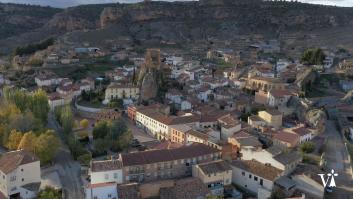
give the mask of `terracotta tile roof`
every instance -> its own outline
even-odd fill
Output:
[[[17,168],[18,166],[34,162],[35,162],[40,160],[32,153],[27,151],[21,150],[17,150],[19,151],[14,151],[3,154],[0,158],[0,169],[3,173],[7,174],[11,172]]]
[[[301,155],[294,151],[287,153],[282,153],[278,155],[274,156],[274,159],[281,163],[285,165],[290,164],[294,162],[302,160],[301,159]]]
[[[236,139],[239,139],[251,137],[251,136],[247,131],[243,130],[242,130],[238,132],[233,134],[234,135],[230,136]]]
[[[171,161],[190,158],[211,154],[221,152],[216,149],[203,144],[196,143],[191,145],[172,149],[154,150],[131,153],[121,154],[121,159],[123,163],[123,166],[128,166],[148,164]]]
[[[171,116],[163,114],[159,112],[155,109],[139,109],[138,112],[151,118],[161,123],[168,125],[185,124],[200,121],[199,116],[193,114],[189,116]]]
[[[160,199],[195,199],[200,197],[204,198],[211,193],[209,189],[206,186],[200,179],[191,177],[193,178],[187,178],[181,179],[176,181],[174,187],[162,188],[160,190]]]
[[[290,91],[288,90],[281,90],[273,89],[269,91],[270,95],[274,96],[275,97],[279,97],[290,96],[294,94]]]
[[[226,115],[218,119],[218,121],[223,124],[221,125],[226,128],[231,128],[240,124],[240,121],[239,120],[234,118],[234,117],[230,115]]]
[[[231,163],[232,166],[246,171],[263,178],[268,180],[273,181],[280,177],[283,171],[272,166],[271,165],[263,164],[255,160],[236,160]]]
[[[118,160],[106,160],[104,161],[92,161],[91,166],[91,171],[94,172],[99,172],[106,171],[117,170],[122,168],[122,162]]]
[[[110,186],[114,186],[117,184],[114,182],[105,182],[107,183],[103,183],[89,184],[87,186],[88,188],[92,188],[105,187]]]
[[[300,136],[303,136],[311,133],[309,131],[307,128],[303,127],[300,127],[298,128],[293,129],[291,130]]]
[[[299,138],[300,137],[296,134],[285,132],[279,132],[279,133],[274,135],[273,138],[274,139],[278,140],[283,142],[290,143],[293,145],[295,145]]]
[[[198,138],[205,140],[208,140],[209,136],[208,134],[200,132],[201,131],[197,131],[193,129],[190,130],[186,132],[186,133]]]
[[[210,174],[219,173],[231,170],[233,169],[229,166],[229,164],[222,160],[217,160],[219,161],[210,162],[206,163],[198,164],[198,167],[202,170],[204,174],[208,175]]]
[[[163,142],[153,147],[153,149],[158,150],[169,149],[173,149],[178,148],[183,146],[182,144],[175,142],[166,141],[164,142]]]
[[[140,197],[138,186],[138,184],[137,183],[134,183],[130,184],[125,184],[119,185],[117,186],[118,192],[118,198],[121,199],[139,199]]]

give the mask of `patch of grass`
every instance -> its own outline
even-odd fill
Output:
[[[302,159],[303,163],[305,163],[310,164],[318,166],[320,165],[320,157],[312,154],[303,154],[303,161]]]

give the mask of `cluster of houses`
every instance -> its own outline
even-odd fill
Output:
[[[130,104],[127,108],[127,116],[137,127],[162,142],[159,146],[148,147],[145,151],[118,154],[109,160],[91,162],[89,174],[92,180],[86,185],[86,198],[146,198],[155,197],[172,199],[177,198],[206,198],[210,196],[226,196],[230,198],[242,198],[242,193],[232,185],[242,190],[246,190],[258,198],[269,198],[275,189],[280,188],[288,198],[292,196],[319,198],[323,197],[324,189],[316,179],[312,179],[298,169],[303,166],[302,157],[297,148],[303,143],[314,140],[317,136],[317,131],[304,122],[292,121],[287,118],[295,111],[288,106],[288,101],[299,97],[300,88],[288,79],[296,77],[296,73],[302,69],[302,65],[287,62],[283,60],[272,65],[268,62],[257,63],[245,71],[241,68],[226,69],[222,72],[214,72],[211,65],[202,65],[198,62],[186,61],[180,57],[166,57],[166,63],[171,71],[171,78],[178,82],[180,86],[168,90],[164,97],[164,104],[150,101],[149,105],[138,105]],[[118,98],[122,99],[127,98],[138,99],[138,87],[111,84],[106,92],[106,98],[113,99]],[[315,189],[306,189],[304,183],[315,184]],[[208,56],[220,56],[213,54],[225,52],[209,52]],[[255,96],[246,94],[246,90],[255,92]],[[251,111],[257,108],[256,115]]]
[[[135,67],[126,66],[105,72],[105,76],[111,80],[111,84],[105,88],[104,104],[117,100],[123,100],[128,118],[140,129],[160,141],[160,145],[148,147],[145,151],[115,154],[108,160],[92,160],[89,171],[90,181],[84,188],[86,199],[130,199],[158,197],[162,199],[184,199],[206,198],[210,196],[225,196],[236,199],[244,197],[239,190],[245,190],[260,199],[269,198],[275,189],[280,189],[288,198],[294,196],[313,198],[323,198],[324,190],[319,181],[301,172],[303,157],[298,151],[298,147],[305,142],[312,141],[319,137],[316,129],[305,122],[291,119],[294,109],[289,102],[299,98],[304,86],[297,82],[298,73],[302,73],[306,66],[285,59],[275,60],[262,60],[243,68],[236,64],[230,68],[219,69],[213,62],[203,63],[178,56],[166,56],[163,60],[164,66],[170,70],[170,78],[179,85],[169,89],[162,98],[164,103],[149,100],[147,105],[137,105],[141,95],[141,88],[132,83],[131,78],[138,75]],[[0,157],[0,191],[4,198],[11,196],[19,196],[23,198],[33,198],[41,185],[39,162],[33,155],[23,151],[15,151]],[[48,97],[50,109],[70,103],[84,91],[88,92],[95,89],[95,80],[88,78],[75,82],[67,78],[60,78],[50,72],[36,76],[35,81],[38,87],[54,88]],[[221,61],[228,64],[234,64],[240,57],[231,50],[223,49],[207,51],[207,59]],[[268,52],[278,52],[280,46],[277,40],[250,46]],[[113,120],[122,116],[116,112],[106,111],[97,114],[97,121],[109,119]],[[99,48],[75,48],[75,53],[98,54]],[[129,57],[129,53],[117,52],[112,56],[112,60],[123,60]],[[323,66],[328,69],[333,65],[333,58],[327,55]],[[344,90],[352,90],[350,85],[342,80],[341,85]],[[53,54],[47,60],[57,61],[58,57]],[[133,62],[138,63],[144,60],[136,58]],[[36,171],[28,174],[27,170]]]

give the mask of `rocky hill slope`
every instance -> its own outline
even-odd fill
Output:
[[[59,36],[65,33],[90,29],[99,31],[104,30],[108,31],[115,26],[115,36],[128,36],[137,44],[145,40],[169,41],[183,43],[213,38],[217,40],[227,40],[236,39],[234,35],[261,34],[270,34],[274,38],[279,37],[283,32],[296,33],[307,31],[344,28],[353,26],[353,8],[344,8],[314,5],[292,2],[273,2],[257,0],[201,0],[197,2],[145,2],[134,4],[113,4],[87,5],[69,8],[61,11],[56,9],[27,6],[10,5],[0,4],[0,18],[2,12],[6,20],[5,26],[0,23],[0,51],[7,52],[17,45],[37,40],[49,36]],[[17,17],[21,15],[2,11],[4,6],[17,10],[29,10],[36,15],[42,15],[41,19],[36,20],[35,16],[29,15],[25,17]],[[11,22],[16,22],[19,28],[12,31]],[[15,35],[15,37],[3,38]]]
[[[35,6],[12,4],[0,4],[0,40],[8,37],[15,36],[28,32],[32,31],[43,26],[51,20],[54,15],[62,11],[61,9],[46,7]]]

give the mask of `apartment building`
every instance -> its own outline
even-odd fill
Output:
[[[158,180],[178,178],[190,176],[192,175],[192,165],[217,160],[221,158],[221,151],[203,144],[196,143],[191,145],[170,149],[154,150],[131,153],[124,154],[120,154],[119,158],[122,162],[123,168],[124,183],[135,182],[145,182]]]
[[[196,165],[193,166],[192,174],[194,178],[195,177],[199,178],[210,190],[213,195],[223,196],[224,192],[224,186],[226,185],[230,185],[232,182],[232,168],[225,161],[221,160],[211,162],[203,163]]]
[[[11,198],[15,198],[30,199],[35,198],[39,189],[41,182],[41,178],[40,161],[33,153],[21,150],[17,150],[19,151],[14,151],[3,154],[0,158],[0,198],[4,198],[6,199]]]
[[[171,135],[171,125],[184,124],[193,124],[198,123],[199,119],[200,118],[196,115],[192,114],[186,114],[182,116],[170,116],[167,114],[163,113],[156,109],[140,109],[136,111],[136,124],[141,127],[146,131],[156,137],[157,139],[162,140],[170,140],[171,138],[170,133]]]
[[[140,94],[140,90],[139,87],[131,85],[123,85],[115,83],[113,83],[109,85],[105,91],[105,100],[109,101],[115,99],[138,99]]]

